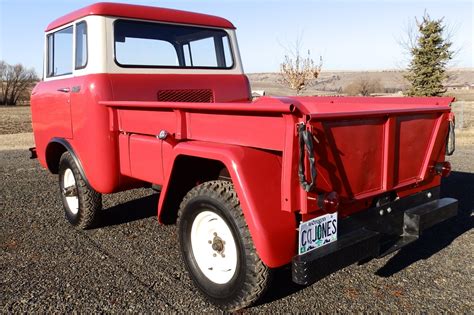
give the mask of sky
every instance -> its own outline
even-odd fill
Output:
[[[449,66],[459,68],[474,68],[473,42],[474,32],[474,0],[389,0],[366,0],[362,1],[336,0],[305,1],[301,0],[274,1],[242,0],[183,0],[167,1],[139,0],[127,1],[115,0],[115,2],[125,2],[186,10],[220,16],[228,19],[236,26],[240,50],[245,72],[277,72],[288,47],[293,46],[297,38],[300,38],[302,51],[309,50],[314,59],[319,60],[320,55],[323,60],[323,70],[367,70],[400,69],[407,66],[408,56],[400,43],[405,38],[409,25],[413,25],[415,17],[421,17],[426,10],[432,18],[443,18],[452,35],[453,48],[457,51],[455,59]],[[21,63],[28,67],[33,67],[39,74],[42,70],[43,31],[49,22],[69,12],[98,1],[80,0],[0,0],[0,59],[12,64]]]

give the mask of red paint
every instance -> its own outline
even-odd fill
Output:
[[[250,92],[249,81],[245,75],[229,75],[225,74],[213,75],[191,74],[111,74],[108,76],[112,86],[115,101],[158,101],[158,95],[160,91],[179,90],[191,90],[210,89],[213,94],[214,102],[245,102],[250,100]],[[189,106],[193,106],[188,103],[184,103]]]
[[[268,265],[274,267],[287,263],[295,252],[296,223],[291,212],[298,211],[311,216],[318,215],[317,206],[299,186],[296,172],[298,151],[295,124],[310,115],[315,136],[319,142],[315,145],[318,174],[317,193],[336,192],[340,197],[339,213],[344,216],[367,207],[366,201],[394,187],[402,194],[409,194],[439,184],[439,176],[423,176],[424,168],[444,160],[443,148],[448,119],[446,105],[434,105],[444,99],[397,99],[399,107],[392,103],[388,110],[383,109],[375,98],[354,99],[354,107],[372,113],[371,118],[345,114],[352,104],[347,102],[341,107],[318,102],[316,98],[262,98],[254,102],[179,103],[155,101],[157,86],[152,84],[143,87],[143,80],[135,80],[135,74],[125,87],[125,75],[119,75],[96,74],[70,79],[69,86],[81,85],[80,93],[71,94],[72,138],[68,138],[83,165],[86,174],[92,186],[104,194],[128,188],[131,179],[163,185],[162,204],[175,158],[182,153],[221,161],[227,166],[236,186],[258,252]],[[36,88],[32,100],[33,117],[38,154],[43,164],[46,145],[62,129],[54,126],[59,122],[50,120],[55,105],[46,102],[51,86],[63,86],[65,82],[41,82]],[[172,136],[163,148],[156,136],[161,130],[167,130]],[[216,95],[220,95],[218,77],[210,75],[208,81]],[[171,81],[181,88],[178,75],[169,75]],[[244,93],[248,89],[243,85],[235,85]],[[413,114],[414,105],[408,101],[418,104],[418,112]],[[429,107],[430,114],[417,113]],[[274,235],[278,235],[278,243],[274,243]],[[149,80],[153,82],[154,76],[150,75]],[[317,119],[320,113],[324,119]],[[129,101],[136,98],[141,101]],[[418,183],[418,187],[409,186]],[[238,95],[237,91],[229,94]]]
[[[320,215],[325,211],[333,211],[336,206],[341,217],[366,209],[379,194],[395,190],[400,198],[440,184],[440,176],[433,169],[444,160],[446,138],[452,98],[437,98],[263,97],[253,102],[249,101],[249,84],[246,75],[208,74],[89,74],[39,83],[32,92],[31,107],[37,154],[42,165],[46,167],[46,151],[52,139],[58,137],[67,140],[80,160],[91,187],[102,193],[111,193],[150,183],[163,186],[158,208],[159,217],[168,194],[170,180],[176,173],[176,159],[184,155],[219,161],[227,168],[237,191],[246,220],[259,255],[268,266],[277,267],[288,263],[296,253],[297,222],[293,212],[300,212],[305,220]],[[96,14],[233,28],[227,20],[203,15],[172,10],[113,4],[96,4],[72,13],[50,24],[48,30],[87,15]],[[318,173],[315,192],[307,193],[299,186],[297,123],[305,123],[315,136],[316,165]],[[177,97],[173,91],[183,91],[188,96],[197,91],[213,102],[202,103],[157,101],[163,93]],[[327,196],[326,210],[320,209],[316,201],[318,195]],[[74,93],[62,93],[57,89],[79,87]],[[170,135],[164,140],[156,138],[163,129]]]
[[[206,26],[235,29],[234,25],[226,19],[210,15],[171,9],[153,7],[149,6],[134,5],[118,3],[110,3],[104,2],[93,4],[72,12],[57,19],[50,23],[45,30],[46,32],[84,17],[86,16],[95,15],[119,17],[175,23],[179,23]]]
[[[227,168],[231,176],[256,248],[262,260],[270,267],[277,267],[289,262],[296,252],[296,242],[297,242],[295,217],[292,213],[281,211],[280,199],[281,163],[281,158],[273,153],[251,148],[231,145],[196,141],[178,143],[170,152],[171,155],[165,167],[165,178],[171,178],[173,167],[173,163],[178,156],[187,155],[221,161]],[[158,214],[160,216],[164,199],[167,195],[167,180],[160,195]]]

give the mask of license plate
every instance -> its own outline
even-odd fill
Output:
[[[337,224],[338,218],[337,213],[326,214],[324,215],[305,222],[302,222],[299,227],[299,254],[303,254],[328,244],[337,240]]]

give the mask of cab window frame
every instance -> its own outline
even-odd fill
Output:
[[[47,54],[46,59],[47,60],[46,67],[46,78],[52,78],[66,76],[73,74],[75,59],[75,32],[74,25],[72,24],[47,34],[46,37],[47,51],[46,49]],[[60,32],[67,30],[67,29],[71,29],[72,31],[70,44],[71,50],[70,48],[71,53],[70,60],[70,71],[68,72],[57,74],[54,73],[55,50],[56,40],[55,35]]]
[[[225,28],[217,28],[205,26],[201,26],[182,24],[175,24],[158,21],[138,20],[120,18],[113,21],[113,34],[112,38],[113,42],[113,58],[116,65],[122,68],[140,68],[163,69],[197,70],[201,69],[208,70],[231,70],[235,69],[237,65],[232,38]],[[231,59],[231,64],[228,66],[186,66],[180,65],[184,60],[184,53],[181,61],[178,50],[180,48],[170,42],[177,52],[178,64],[177,66],[169,65],[159,65],[137,64],[124,64],[119,62],[117,58],[117,36],[116,32],[118,23],[128,23],[146,24],[150,25],[153,24],[167,26],[172,26],[188,28],[192,28],[213,31],[220,32],[223,34],[222,39],[223,42],[225,37],[227,41],[228,53]],[[182,49],[185,49],[185,44],[183,42]],[[224,50],[223,54],[227,55]],[[187,44],[194,42],[190,41]],[[222,46],[225,47],[224,42]],[[217,57],[217,51],[216,53],[216,59]],[[190,45],[188,45],[189,50]]]

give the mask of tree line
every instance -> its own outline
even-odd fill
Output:
[[[30,96],[30,92],[33,86],[39,79],[34,69],[25,67],[21,64],[10,65],[4,61],[0,61],[0,105],[16,105],[22,102],[28,101]]]

